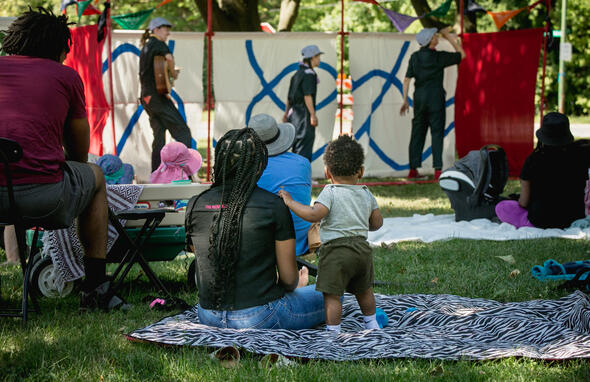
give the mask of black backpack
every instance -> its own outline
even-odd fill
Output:
[[[504,190],[508,177],[508,164],[505,152],[500,146],[493,144],[484,146],[479,150],[470,151],[465,157],[460,159],[451,167],[443,171],[439,180],[439,184],[450,200],[451,206],[455,212],[455,221],[466,220],[472,220],[478,218],[486,218],[492,220],[496,218],[495,209],[496,204],[505,198],[500,196]]]

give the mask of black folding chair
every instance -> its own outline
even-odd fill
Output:
[[[21,146],[16,142],[12,140],[4,138],[0,138],[0,160],[3,162],[6,182],[6,191],[8,195],[9,206],[8,210],[9,216],[0,216],[0,225],[5,226],[14,225],[15,229],[18,248],[19,257],[23,274],[23,291],[21,308],[5,308],[0,311],[0,316],[17,317],[21,317],[25,324],[27,320],[29,311],[28,302],[28,297],[30,297],[34,307],[35,312],[39,313],[40,311],[38,304],[34,295],[28,288],[29,284],[28,281],[30,276],[33,263],[34,245],[31,248],[27,259],[27,248],[25,238],[25,230],[36,223],[27,221],[22,216],[15,201],[14,189],[12,182],[12,172],[9,164],[18,162],[23,157],[23,152]],[[33,243],[37,242],[38,232],[38,226],[34,234]]]
[[[123,255],[115,271],[112,276],[112,293],[116,293],[120,288],[125,278],[135,263],[139,264],[150,281],[164,296],[172,301],[178,301],[165,287],[151,268],[143,256],[143,250],[146,244],[155,230],[164,218],[167,213],[177,213],[172,209],[131,209],[115,212],[109,209],[109,220],[118,233]],[[134,240],[132,240],[123,226],[120,220],[141,220],[145,219],[144,223]]]

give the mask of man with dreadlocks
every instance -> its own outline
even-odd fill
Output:
[[[188,203],[185,222],[188,245],[195,251],[197,280],[199,295],[198,313],[200,322],[206,325],[229,328],[267,328],[302,329],[316,326],[324,321],[323,297],[312,284],[308,286],[308,272],[307,267],[298,272],[295,257],[295,236],[290,213],[279,197],[258,187],[257,182],[267,164],[267,150],[265,144],[251,128],[245,128],[240,130],[231,130],[220,139],[215,147],[214,183],[209,190],[192,198]]]
[[[71,226],[77,216],[80,240],[84,249],[84,265],[86,276],[82,289],[81,307],[86,308],[101,308],[106,310],[122,306],[123,301],[111,295],[105,273],[107,229],[107,206],[104,174],[97,165],[88,164],[89,126],[86,114],[83,83],[77,72],[62,64],[70,49],[71,37],[66,16],[57,16],[41,7],[37,11],[29,10],[15,20],[6,31],[2,50],[9,55],[0,58],[0,136],[18,142],[23,149],[23,158],[11,166],[17,206],[22,213],[45,228],[63,228]],[[0,175],[0,217],[10,214],[4,171]]]

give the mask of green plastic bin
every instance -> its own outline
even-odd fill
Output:
[[[172,260],[184,249],[185,243],[185,230],[184,226],[172,226],[168,227],[157,227],[145,245],[143,250],[144,258],[148,261],[167,261]],[[110,262],[118,262],[122,258],[120,239],[118,239],[109,253],[106,259]],[[134,241],[141,228],[126,228],[127,234]],[[27,245],[31,245],[33,238],[34,230],[27,230]],[[36,246],[40,249],[42,246],[41,239],[44,231],[40,231]]]

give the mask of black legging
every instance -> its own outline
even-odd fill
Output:
[[[161,161],[160,156],[160,152],[165,144],[165,134],[167,129],[175,140],[184,144],[189,148],[191,147],[191,134],[190,130],[174,104],[168,97],[160,95],[154,95],[150,97],[149,104],[146,104],[145,99],[141,100],[142,105],[148,114],[151,127],[153,131],[152,156],[152,172],[156,170],[159,166]]]

